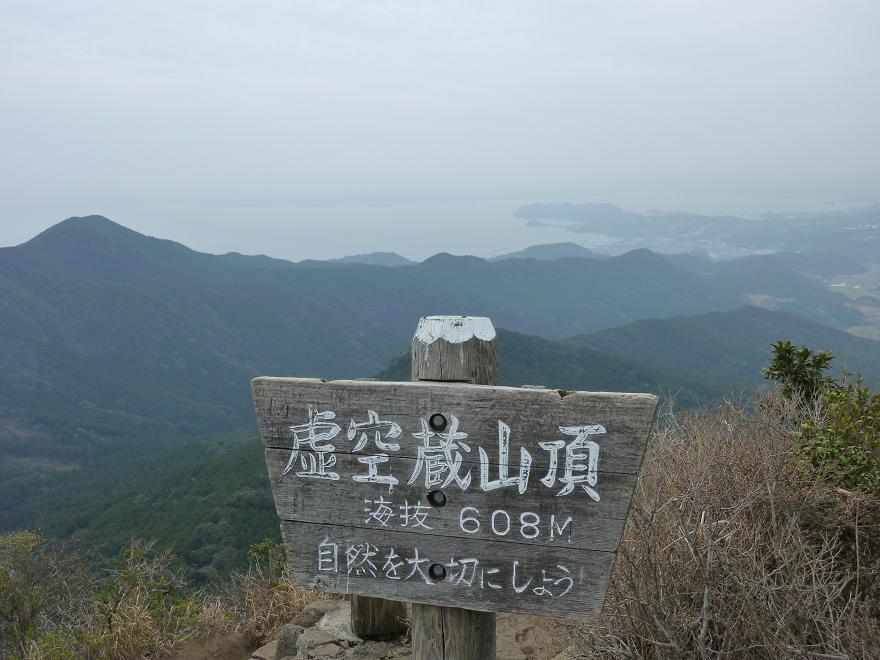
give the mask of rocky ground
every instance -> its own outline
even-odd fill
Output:
[[[350,603],[342,600],[324,600],[309,604],[296,619],[284,628],[280,637],[250,654],[234,656],[234,660],[305,660],[329,658],[342,659],[383,660],[408,660],[411,656],[411,645],[408,639],[387,642],[362,640],[350,630]],[[563,628],[553,620],[535,616],[507,614],[499,614],[497,618],[497,657],[506,660],[560,660],[577,657],[573,652],[564,650],[565,638]],[[233,656],[219,656],[215,655],[205,656],[232,660]],[[177,660],[202,660],[191,655]]]

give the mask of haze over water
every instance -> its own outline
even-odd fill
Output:
[[[148,235],[167,237],[203,251],[261,253],[294,259],[331,257],[375,250],[394,250],[417,260],[441,250],[489,255],[565,238],[593,245],[598,239],[547,228],[526,228],[510,216],[521,203],[609,201],[626,209],[755,215],[772,211],[823,210],[823,201],[877,202],[878,166],[878,2],[772,2],[702,3],[689,0],[650,3],[562,2],[290,2],[95,0],[42,3],[6,0],[0,17],[0,245],[15,245],[68,216],[100,214]]]
[[[760,216],[766,213],[815,213],[861,205],[843,200],[742,197],[720,200],[715,196],[708,200],[693,196],[677,200],[671,194],[665,199],[649,199],[633,194],[625,204],[613,198],[491,200],[373,204],[270,204],[240,205],[218,204],[139,205],[80,210],[79,215],[101,214],[141,233],[177,241],[202,252],[260,254],[297,261],[304,259],[326,259],[378,251],[393,251],[417,261],[441,252],[493,257],[540,243],[573,242],[598,251],[615,252],[614,239],[604,235],[569,231],[564,224],[548,221],[539,227],[513,215],[520,206],[540,201],[615,203],[632,212],[677,211],[714,215]],[[23,243],[33,235],[28,228],[11,225],[2,229],[2,245]],[[59,208],[45,218],[47,227],[66,216]],[[243,234],[243,225],[251,229]]]

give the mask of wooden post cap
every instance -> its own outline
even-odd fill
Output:
[[[490,319],[485,317],[459,316],[427,316],[421,318],[412,341],[412,381],[464,382],[489,385],[495,384],[497,377],[497,361],[496,332]]]

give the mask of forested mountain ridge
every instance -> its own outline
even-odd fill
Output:
[[[658,392],[676,408],[703,403],[719,397],[744,395],[763,380],[759,369],[767,364],[770,342],[780,336],[792,336],[802,343],[833,349],[840,367],[861,365],[870,382],[880,382],[880,344],[781,313],[752,308],[665,320],[639,321],[624,327],[564,340],[548,340],[498,328],[500,362],[499,383],[509,385],[535,384],[564,389]],[[115,551],[136,534],[171,542],[191,568],[193,580],[210,580],[241,560],[240,550],[251,540],[277,535],[277,524],[265,474],[261,445],[252,429],[235,436],[194,438],[130,469],[111,486],[93,485],[86,499],[68,499],[44,509],[43,526],[57,533],[70,533],[71,525],[83,531],[82,540],[99,549]],[[406,352],[395,357],[377,377],[386,380],[409,380],[409,356]]]
[[[146,499],[136,496],[165,472],[172,452],[204,452],[188,459],[195,483],[180,484],[180,468],[174,474],[174,487],[201,493],[200,468],[227,470],[231,462],[204,449],[225,433],[234,447],[254,429],[248,381],[259,374],[357,378],[374,374],[408,343],[420,315],[442,313],[489,315],[501,330],[502,378],[509,384],[531,383],[566,388],[677,391],[682,402],[698,402],[724,393],[728,370],[680,347],[703,346],[680,326],[692,322],[700,333],[710,332],[701,322],[672,318],[721,311],[731,314],[752,296],[764,296],[779,307],[846,327],[858,313],[843,296],[827,291],[820,282],[783,267],[770,279],[737,270],[709,273],[682,267],[646,249],[608,258],[506,259],[495,262],[440,253],[419,264],[392,267],[334,262],[293,262],[262,256],[201,254],[175,242],[144,236],[99,216],[68,219],[20,246],[0,249],[0,529],[38,524],[57,534],[108,534],[125,519],[164,535],[172,522],[159,520],[162,488]],[[750,339],[755,352],[738,369],[750,369],[772,340],[793,334],[776,319],[764,335],[742,329],[778,317],[761,311],[734,334]],[[210,551],[212,533],[189,541],[194,559],[220,569],[229,558]],[[851,338],[832,329],[828,347],[845,357]],[[621,339],[613,328],[651,317],[632,338]],[[245,497],[259,498],[258,477],[239,474]],[[712,326],[732,326],[732,316],[720,315]],[[854,345],[853,354],[875,347],[870,343]],[[741,349],[732,341],[724,349],[734,355]],[[217,513],[219,526],[234,513]],[[131,497],[118,501],[127,486]],[[689,371],[687,360],[701,361]],[[871,360],[857,366],[869,371]],[[665,362],[656,355],[676,355]]]
[[[744,307],[730,312],[712,312],[701,315],[661,320],[645,319],[621,327],[566,339],[565,343],[627,357],[645,367],[676,375],[683,380],[693,379],[703,384],[713,397],[722,396],[736,387],[749,389],[762,380],[760,370],[767,362],[770,344],[783,338],[821,350],[831,350],[835,357],[832,364],[834,372],[862,373],[871,386],[880,385],[880,342],[859,337],[791,314],[752,307]]]
[[[880,342],[862,338],[789,314],[749,307],[729,311],[668,319],[646,319],[610,329],[560,340],[548,340],[503,329],[498,330],[499,360],[499,384],[516,386],[530,384],[555,388],[597,391],[645,391],[675,398],[680,405],[693,406],[733,393],[749,391],[764,380],[760,371],[767,363],[770,345],[781,337],[821,349],[832,349],[835,371],[861,372],[869,384],[880,384]],[[376,376],[382,380],[408,380],[410,371],[409,354],[405,351],[395,356]]]
[[[0,347],[2,354],[0,417],[6,431],[2,442],[6,456],[54,456],[63,464],[79,446],[102,446],[109,436],[169,435],[249,424],[247,381],[257,374],[290,374],[327,377],[362,376],[376,372],[407,342],[419,316],[438,312],[489,315],[498,327],[554,339],[616,327],[643,318],[664,318],[733,309],[756,299],[831,325],[848,326],[861,316],[845,297],[828,291],[820,282],[780,266],[768,278],[750,268],[707,273],[684,269],[645,249],[610,258],[507,259],[491,263],[479,258],[441,254],[414,265],[391,268],[358,264],[293,263],[261,256],[203,254],[171,241],[147,237],[99,216],[68,219],[18,247],[0,249]]]

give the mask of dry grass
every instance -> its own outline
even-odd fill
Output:
[[[37,635],[23,655],[30,660],[53,660],[64,658],[128,659],[164,657],[183,642],[191,638],[206,639],[233,632],[241,634],[253,648],[273,637],[310,602],[325,596],[319,592],[302,589],[293,584],[279,547],[268,544],[261,544],[267,555],[252,562],[247,572],[233,575],[221,594],[187,592],[179,572],[172,569],[172,556],[154,549],[151,544],[134,543],[124,555],[118,566],[109,571],[106,578],[67,602],[60,617],[44,617]]]
[[[700,412],[668,416],[655,434],[644,464],[601,621],[569,630],[585,657],[662,658],[880,658],[880,623],[877,618],[878,530],[878,502],[808,478],[792,459],[793,432],[803,411],[764,395],[748,407],[728,403]]]
[[[233,612],[232,624],[234,630],[245,633],[253,644],[261,644],[277,636],[283,626],[291,621],[309,603],[328,596],[318,591],[303,589],[293,584],[287,566],[281,567],[276,571],[261,564],[254,564],[248,573],[233,575],[230,588],[226,598],[227,612]]]
[[[647,452],[602,618],[585,626],[564,625],[581,657],[622,658],[880,658],[880,508],[876,499],[848,491],[804,471],[792,451],[796,431],[805,414],[820,417],[820,409],[806,410],[768,395],[744,405],[728,403],[701,411],[665,416]],[[309,602],[324,595],[293,586],[278,547],[265,543],[255,547],[249,572],[233,577],[220,595],[179,592],[179,576],[170,570],[168,556],[138,544],[100,587],[87,590],[75,608],[67,595],[62,618],[43,613],[37,638],[30,646],[30,658],[107,658],[160,657],[184,639],[233,632],[246,635],[254,646],[271,638]],[[57,575],[59,571],[46,569],[33,575]]]

